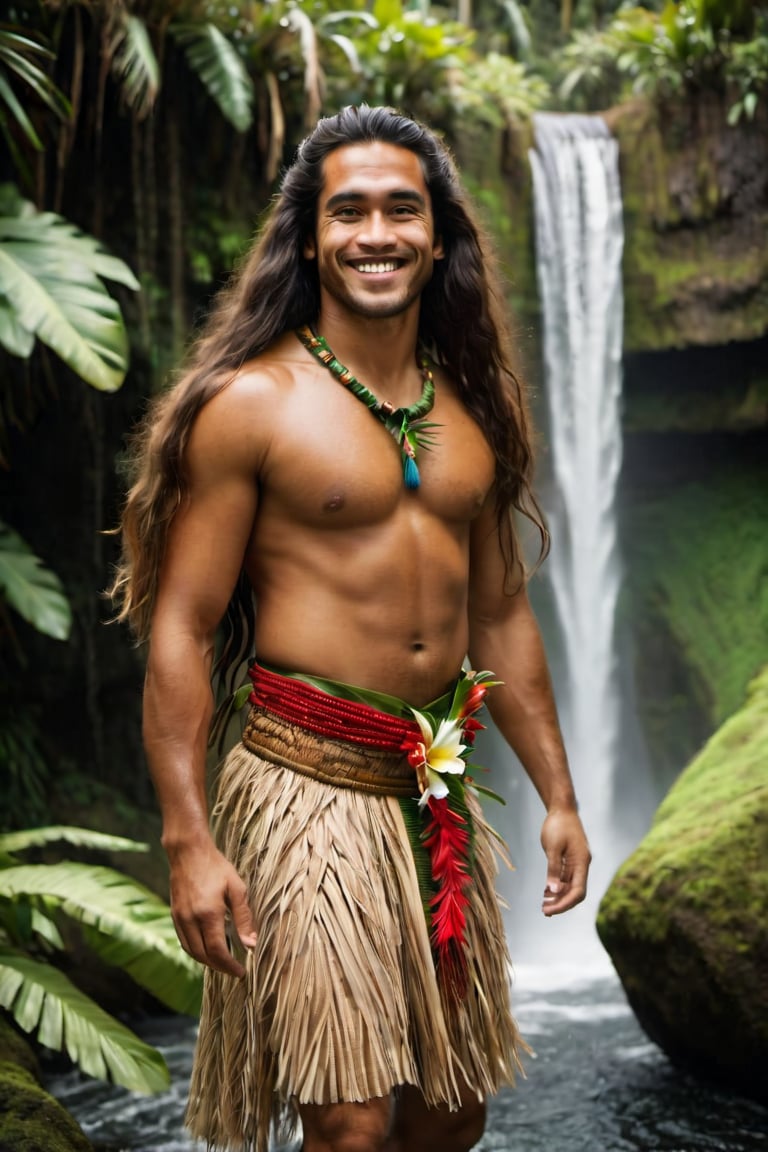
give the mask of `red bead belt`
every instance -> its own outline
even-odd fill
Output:
[[[252,704],[265,709],[282,719],[313,733],[384,751],[401,752],[407,738],[420,738],[420,729],[416,722],[392,715],[365,704],[331,695],[312,685],[288,676],[284,676],[254,664],[248,672],[254,686],[249,698]]]

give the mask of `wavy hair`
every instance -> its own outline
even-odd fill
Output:
[[[284,332],[316,321],[321,299],[315,261],[303,257],[304,242],[315,233],[317,200],[323,188],[325,156],[340,146],[377,141],[409,149],[420,159],[444,253],[421,296],[419,337],[454,380],[462,400],[484,433],[495,455],[497,508],[508,574],[519,558],[514,525],[515,511],[532,521],[540,538],[539,563],[546,554],[550,538],[532,490],[532,436],[524,390],[512,367],[499,282],[491,249],[476,221],[453,160],[445,145],[426,127],[388,107],[348,106],[336,115],[322,119],[301,144],[294,162],[287,170],[259,237],[216,301],[176,383],[153,403],[133,439],[129,471],[130,486],[121,520],[122,554],[110,592],[118,608],[117,619],[128,621],[140,641],[148,637],[158,578],[170,525],[186,491],[184,455],[190,431],[199,409],[235,376],[244,363],[263,352]],[[246,658],[253,634],[253,609],[251,588],[242,572],[227,612],[227,638],[217,667],[223,675]]]

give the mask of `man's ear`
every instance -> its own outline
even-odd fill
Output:
[[[433,259],[438,260],[445,258],[445,251],[442,239],[439,235],[435,239],[433,246]]]
[[[310,260],[315,258],[317,254],[317,250],[314,236],[311,235],[306,238],[303,248],[303,255],[305,259]]]

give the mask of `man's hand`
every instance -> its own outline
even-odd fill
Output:
[[[582,901],[586,894],[587,878],[591,857],[589,846],[579,817],[575,810],[553,810],[546,816],[541,833],[541,843],[547,857],[547,877],[542,907],[543,914],[548,917],[566,911]]]
[[[240,978],[246,971],[233,956],[227,944],[226,925],[228,920],[245,949],[256,945],[256,934],[247,898],[246,886],[235,869],[212,843],[204,846],[168,852],[171,863],[171,907],[173,920],[182,947],[194,958],[210,968]]]

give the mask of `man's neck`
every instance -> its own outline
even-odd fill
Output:
[[[387,399],[396,406],[407,405],[416,400],[419,385],[416,363],[416,352],[418,336],[418,311],[414,309],[396,316],[384,318],[352,317],[333,308],[323,308],[315,325],[317,333],[324,337],[337,359],[343,364],[364,384],[381,399]]]

